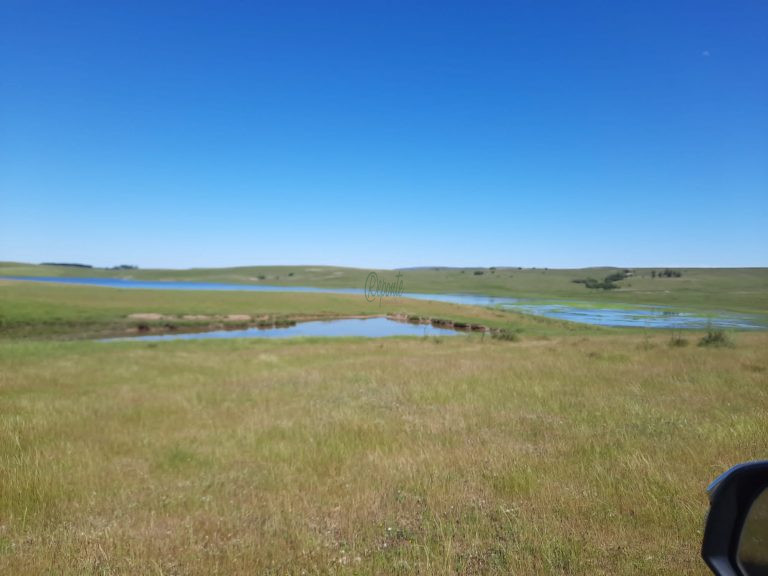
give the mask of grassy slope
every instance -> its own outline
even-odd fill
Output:
[[[590,276],[600,279],[616,269],[602,268],[575,270],[555,270],[481,269],[426,268],[402,270],[405,292],[476,293],[536,298],[562,298],[630,304],[657,304],[713,310],[727,310],[764,313],[768,311],[768,268],[738,269],[684,269],[682,278],[651,278],[650,269],[636,269],[636,276],[621,283],[621,289],[612,291],[591,290],[571,280]],[[321,287],[349,287],[362,288],[369,270],[312,266],[256,267],[179,270],[137,270],[121,271],[0,263],[0,275],[87,277],[115,277],[151,280],[176,280],[281,285],[305,285]],[[394,271],[377,271],[382,278],[394,278]],[[481,270],[483,275],[474,275]]]
[[[86,336],[123,331],[137,323],[126,318],[132,313],[155,313],[177,316],[188,314],[205,315],[247,314],[255,317],[266,315],[280,318],[358,316],[400,313],[470,322],[536,335],[570,332],[587,333],[600,332],[598,328],[551,320],[498,310],[408,299],[386,300],[370,303],[361,295],[338,295],[332,294],[129,290],[74,285],[46,284],[0,280],[0,338],[52,336]],[[182,321],[174,323],[179,326],[196,324]]]
[[[478,339],[428,339],[126,343],[0,341],[0,574],[156,573],[211,574],[312,573],[363,574],[706,574],[699,552],[708,481],[735,462],[765,457],[768,411],[768,334],[738,334],[733,349],[668,348],[666,336],[568,336],[546,341],[507,343]]]

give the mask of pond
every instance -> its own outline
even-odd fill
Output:
[[[450,336],[459,335],[458,331],[436,327],[429,324],[412,324],[381,317],[360,319],[339,319],[323,321],[311,321],[298,323],[293,326],[210,331],[205,332],[151,335],[104,339],[101,342],[122,341],[153,341],[245,338],[265,338],[269,339],[303,337],[355,337],[378,338],[397,336]]]
[[[538,316],[604,326],[677,329],[705,329],[709,327],[726,329],[761,330],[768,328],[768,319],[752,315],[718,311],[694,313],[663,306],[608,307],[587,303],[562,300],[541,302],[528,299],[467,294],[445,294],[403,293],[402,297],[467,305],[504,308]],[[171,281],[151,281],[105,278],[79,278],[0,276],[5,279],[87,285],[127,289],[280,292],[323,293],[364,295],[364,290],[357,288],[321,288],[305,286],[282,286]]]

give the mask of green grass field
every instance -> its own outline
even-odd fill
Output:
[[[701,333],[608,329],[547,320],[503,311],[405,299],[374,304],[357,295],[145,291],[7,281],[0,281],[0,574],[706,574],[699,550],[707,504],[705,487],[716,475],[738,462],[766,457],[768,435],[768,333],[729,333],[727,347],[697,347]],[[297,318],[402,313],[482,323],[515,332],[519,341],[500,341],[474,334],[456,338],[328,339],[100,343],[86,338],[130,331],[135,313],[159,313],[184,327],[183,315]]]
[[[596,574],[705,574],[698,552],[707,503],[704,488],[719,472],[740,461],[765,457],[768,414],[768,334],[737,334],[734,348],[668,347],[668,335],[571,336],[511,343],[469,338],[424,339],[130,343],[0,341],[0,572],[10,574],[287,574]]]
[[[651,269],[634,269],[634,276],[618,283],[617,290],[590,290],[572,280],[590,277],[601,279],[618,269],[614,268],[598,268],[561,270],[504,268],[424,268],[402,270],[404,292],[431,293],[471,293],[541,299],[560,298],[612,303],[669,305],[683,308],[768,313],[768,268],[744,268],[722,269],[683,268],[681,278],[651,278]],[[178,270],[123,270],[85,269],[55,266],[39,266],[7,262],[0,264],[0,276],[44,276],[128,278],[146,280],[168,280],[346,288],[363,288],[369,270],[316,266],[284,266]],[[393,278],[397,271],[377,270],[381,278]],[[664,267],[653,269],[660,272]]]

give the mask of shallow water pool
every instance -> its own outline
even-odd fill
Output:
[[[246,338],[265,338],[270,339],[304,337],[355,337],[378,338],[397,336],[450,336],[459,335],[458,331],[435,327],[428,324],[412,324],[378,317],[362,319],[338,319],[323,321],[309,321],[286,327],[254,328],[235,330],[222,330],[192,333],[163,334],[104,339],[101,342],[122,341],[154,341]]]

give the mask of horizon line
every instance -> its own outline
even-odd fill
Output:
[[[144,267],[134,264],[117,264],[109,266],[94,265],[83,262],[72,261],[68,262],[40,262],[36,263],[10,260],[0,260],[0,266],[15,265],[40,266],[56,266],[100,270],[118,270],[122,266],[133,266],[138,270],[167,270],[182,271],[214,269],[263,268],[309,268],[313,267],[328,268],[338,268],[356,270],[385,270],[390,271],[436,269],[451,270],[478,269],[553,270],[574,270],[605,269],[609,268],[633,270],[674,268],[692,270],[699,269],[703,270],[720,269],[766,269],[768,265],[727,265],[710,265],[706,266],[696,265],[691,266],[663,264],[648,266],[608,265],[607,264],[580,266],[546,266],[494,265],[489,266],[477,265],[467,265],[463,266],[430,264],[426,265],[387,267],[339,265],[310,263],[306,264],[251,264],[215,266],[161,267],[156,266]]]

